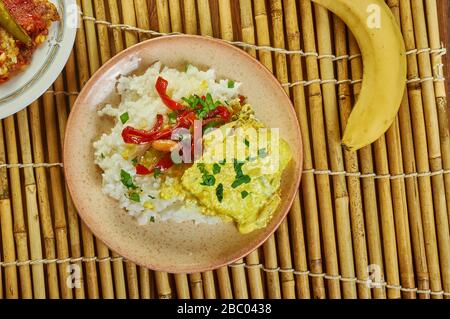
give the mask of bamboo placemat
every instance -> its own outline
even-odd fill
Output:
[[[402,28],[408,52],[408,87],[397,119],[391,129],[374,144],[356,153],[343,150],[340,145],[340,134],[360,89],[363,66],[358,46],[341,21],[307,0],[133,0],[78,0],[82,22],[78,31],[75,48],[64,71],[47,93],[26,109],[0,122],[0,298],[339,298],[450,298],[450,145],[445,84],[442,61],[446,51],[440,40],[438,13],[446,10],[440,0],[387,0]],[[78,217],[65,186],[61,161],[61,152],[67,117],[80,89],[101,65],[121,50],[148,38],[181,32],[221,38],[247,51],[275,73],[294,103],[302,129],[304,145],[304,173],[300,190],[287,219],[262,248],[230,266],[213,271],[187,275],[156,272],[137,266],[114,253],[93,235]]]

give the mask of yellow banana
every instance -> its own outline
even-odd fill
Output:
[[[372,143],[385,133],[393,122],[399,109],[406,85],[407,67],[405,47],[400,29],[392,13],[383,0],[311,0],[330,10],[343,20],[353,33],[360,47],[364,64],[362,88],[358,99],[349,118],[343,137],[342,143],[350,150],[357,150]]]

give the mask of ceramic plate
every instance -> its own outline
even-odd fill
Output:
[[[301,174],[302,150],[300,131],[297,118],[290,100],[279,83],[269,71],[256,60],[243,51],[219,40],[195,36],[169,36],[146,41],[120,53],[105,64],[91,79],[80,94],[70,115],[65,139],[64,160],[65,173],[70,192],[79,214],[94,234],[107,244],[110,248],[133,262],[155,270],[177,273],[191,273],[214,269],[240,259],[261,245],[276,229],[283,220],[288,212],[298,188]],[[102,182],[101,171],[94,163],[93,142],[112,127],[113,123],[97,116],[97,110],[106,103],[117,103],[116,81],[119,76],[140,73],[156,61],[160,61],[167,66],[180,68],[188,62],[202,69],[215,68],[218,78],[229,78],[243,83],[241,93],[248,97],[248,102],[254,106],[258,118],[270,128],[279,128],[281,137],[287,140],[293,150],[293,159],[283,174],[281,190],[282,203],[266,228],[246,235],[240,234],[233,223],[226,223],[215,225],[195,225],[191,222],[178,223],[158,221],[145,226],[139,226],[136,220],[119,207],[116,201],[104,195],[101,189]]]
[[[75,0],[49,0],[57,7],[61,20],[53,23],[49,30],[49,34],[46,41],[37,48],[33,55],[31,63],[25,70],[17,74],[6,82],[0,85],[0,119],[4,118],[19,111],[29,105],[46,91],[50,87],[62,70],[68,59],[74,43],[76,33],[78,12]]]

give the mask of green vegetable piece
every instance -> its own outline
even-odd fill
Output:
[[[134,186],[133,180],[130,174],[124,170],[122,168],[121,173],[121,180],[122,184],[128,188],[129,189],[135,189],[137,188],[135,184]]]
[[[215,174],[215,175],[219,173],[220,173],[221,169],[220,165],[216,163],[214,163],[213,166],[213,174]]]
[[[230,89],[235,87],[235,82],[231,80],[229,80],[228,83],[228,88],[230,88]]]
[[[241,192],[241,196],[243,200],[244,199],[250,194],[248,192],[244,190],[244,191]]]
[[[162,175],[161,169],[159,167],[155,167],[154,170],[154,177],[156,178]]]
[[[246,184],[250,183],[251,179],[250,176],[246,175],[242,175],[242,176],[236,178],[232,185],[231,185],[233,189],[238,187],[242,185],[242,184]]]
[[[169,114],[168,112],[169,123],[172,124],[176,124],[177,118],[177,113],[175,112],[170,112]]]
[[[124,124],[127,122],[128,122],[129,118],[129,114],[130,113],[126,112],[121,115],[120,116],[121,123]]]
[[[223,199],[223,184],[221,183],[217,186],[216,191],[216,196],[219,202],[221,203]]]
[[[132,193],[130,193],[129,198],[131,200],[135,202],[140,202],[140,195],[138,193],[134,192]]]

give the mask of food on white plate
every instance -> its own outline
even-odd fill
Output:
[[[266,227],[280,203],[280,182],[282,174],[292,157],[288,143],[279,137],[278,130],[266,128],[256,117],[252,107],[240,93],[241,83],[226,79],[217,79],[214,70],[203,71],[189,64],[184,71],[166,67],[157,61],[141,75],[123,76],[118,80],[117,89],[121,99],[120,105],[105,105],[99,111],[99,116],[113,118],[114,127],[94,142],[95,162],[102,170],[103,192],[116,200],[130,215],[135,216],[141,225],[158,220],[215,224],[226,222],[234,222],[241,233],[247,233]]]
[[[387,131],[393,122],[399,110],[406,85],[407,73],[406,49],[400,28],[393,14],[384,0],[312,0],[330,10],[342,19],[353,33],[361,49],[364,66],[362,88],[355,106],[349,118],[343,136],[342,143],[350,150],[355,151],[375,141]]]
[[[59,20],[59,15],[55,5],[47,0],[0,0],[0,84],[5,82],[24,69],[30,64],[33,54],[40,44],[45,41],[52,23]]]

